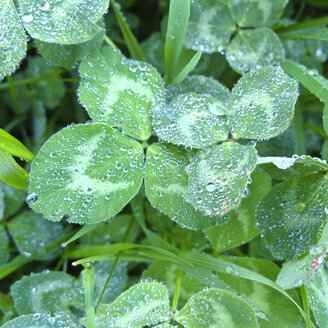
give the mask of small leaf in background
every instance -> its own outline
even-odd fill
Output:
[[[195,210],[193,206],[186,201],[188,186],[188,178],[184,167],[189,164],[188,153],[184,150],[175,146],[166,144],[154,144],[147,149],[145,183],[146,194],[152,205],[182,226],[194,230],[200,230],[213,225],[218,222],[219,218],[203,215]]]
[[[287,60],[280,65],[285,71],[288,74],[295,78],[306,88],[312,93],[321,101],[328,104],[328,80],[324,77],[315,69],[310,69],[305,66],[291,60]]]
[[[206,215],[218,215],[222,216],[238,206],[246,190],[250,176],[256,165],[257,155],[255,148],[248,145],[242,145],[232,142],[227,142],[220,145],[211,146],[206,149],[198,151],[193,157],[190,164],[185,168],[188,176],[188,192],[186,196],[187,200],[198,210]]]
[[[26,192],[24,190],[16,189],[12,187],[1,181],[0,182],[0,191],[1,189],[3,193],[4,207],[5,205],[4,210],[3,217],[6,219],[17,212],[18,209],[22,206],[25,201],[26,196]]]
[[[188,302],[181,310],[175,318],[175,320],[182,324],[186,328],[202,327],[206,328],[215,327],[254,328],[259,327],[253,310],[247,303],[237,296],[229,292],[218,289],[208,289],[208,290],[200,292],[190,298]]]
[[[72,276],[63,272],[47,271],[42,273],[32,274],[29,276],[25,276],[15,282],[11,287],[11,294],[13,298],[15,308],[18,314],[47,313],[54,315],[59,311],[64,312],[74,321],[78,323],[77,318],[71,311],[73,307],[81,311],[84,306],[84,296],[81,292],[82,285]]]
[[[258,282],[249,280],[234,276],[228,273],[218,273],[219,278],[231,286],[239,296],[246,300],[251,304],[255,311],[260,328],[286,327],[291,328],[299,328],[301,317],[297,309],[287,298],[277,291]],[[280,268],[274,263],[260,258],[236,257],[229,257],[225,256],[221,258],[227,260],[233,263],[273,280],[275,280]],[[292,298],[293,296],[296,300],[298,296],[295,291],[290,291]],[[280,314],[284,312],[284,316]]]
[[[0,80],[2,80],[6,75],[10,75],[14,72],[21,61],[26,55],[27,43],[27,38],[24,29],[14,5],[14,1],[2,1],[0,5],[0,75]]]
[[[317,323],[320,328],[326,328],[328,321],[328,281],[327,264],[323,262],[318,268],[311,279],[306,285],[306,289],[308,297],[310,308]]]
[[[45,107],[52,109],[58,106],[61,102],[65,94],[65,86],[63,82],[57,80],[57,76],[60,74],[60,70],[49,64],[46,60],[39,56],[29,58],[28,66],[26,70],[26,77],[31,78],[40,76],[47,75],[51,76],[51,78],[42,80],[35,83],[31,86],[31,92],[30,97],[33,97],[44,104]]]
[[[167,320],[170,314],[169,301],[169,295],[165,286],[156,282],[141,282],[131,287],[117,298],[113,303],[105,305],[101,305],[98,310],[96,316],[96,324],[97,328],[122,327],[140,328],[146,326],[153,325]]]
[[[270,26],[277,22],[283,12],[284,8],[289,0],[253,0],[249,1],[239,0],[232,0],[229,4],[233,17],[236,22],[239,26],[244,27],[253,27]]]
[[[2,328],[43,328],[79,328],[80,326],[79,324],[71,320],[64,312],[58,312],[52,316],[52,315],[44,313],[37,313],[26,315],[19,316],[8,322],[3,325]]]
[[[127,282],[128,278],[127,271],[127,262],[123,261],[119,261],[116,266],[114,270],[108,285],[103,296],[102,301],[103,304],[107,304],[113,302],[122,292],[126,287]],[[95,273],[94,299],[96,305],[97,302],[105,284],[113,265],[114,261],[97,261],[93,266]]]
[[[257,207],[257,225],[264,239],[265,244],[269,249],[274,257],[278,259],[292,259],[303,254],[308,251],[318,238],[323,224],[327,221],[328,205],[328,200],[326,196],[328,189],[328,184],[326,176],[318,173],[306,175],[299,180],[287,180],[274,186]]]
[[[176,97],[160,111],[154,113],[153,126],[157,135],[161,140],[175,144],[198,149],[203,148],[227,139],[229,130],[227,124],[227,110],[224,105],[216,98],[210,96],[200,95],[193,93],[186,93]]]
[[[57,221],[64,219],[71,222],[86,223],[96,223],[108,219],[118,213],[138,191],[143,179],[143,151],[141,146],[138,142],[103,124],[87,124],[66,127],[54,135],[46,142],[32,163],[30,175],[30,187],[27,199],[28,203],[36,212],[41,213],[49,220]]]
[[[88,55],[99,49],[103,41],[104,33],[103,29],[104,25],[102,21],[99,21],[97,24],[101,29],[91,40],[84,42],[76,44],[70,45],[54,43],[50,43],[38,40],[35,40],[35,44],[38,51],[44,59],[48,60],[54,65],[63,67],[67,69],[72,69],[76,63]]]
[[[47,221],[41,216],[31,211],[26,211],[7,222],[7,228],[15,243],[19,251],[23,256],[27,257],[31,256],[40,260],[48,260],[58,255],[58,250],[49,251],[47,250],[57,242],[59,248],[61,245],[60,239],[65,236],[65,231],[63,227],[60,223],[55,223]]]
[[[298,85],[296,81],[286,75],[280,67],[264,67],[246,74],[241,77],[233,89],[229,101],[229,107],[233,113],[231,119],[231,127],[233,138],[237,139],[241,138],[250,139],[268,139],[282,133],[289,125],[293,117],[294,112],[294,108],[298,94]]]
[[[98,51],[94,52],[92,56],[82,61],[80,66],[81,82],[79,89],[79,96],[82,103],[86,108],[91,118],[96,122],[102,122],[114,127],[121,127],[125,133],[139,139],[145,140],[149,138],[152,133],[151,121],[149,115],[152,110],[158,110],[164,106],[164,92],[163,83],[160,76],[153,67],[146,63],[127,59],[117,50],[110,47],[103,47]]]
[[[32,37],[39,40],[52,43],[73,44],[85,42],[93,38],[100,30],[97,22],[107,10],[109,4],[109,0],[97,0],[96,2],[92,0],[68,2],[67,1],[45,0],[41,1],[37,0],[19,0],[19,9],[24,26]]]
[[[0,265],[6,262],[9,256],[9,239],[6,231],[4,225],[0,224]]]
[[[257,168],[251,175],[252,183],[248,186],[249,194],[241,202],[240,206],[236,209],[231,211],[228,215],[228,219],[224,224],[211,227],[205,230],[206,235],[211,243],[214,249],[219,253],[227,249],[230,249],[243,244],[255,237],[259,232],[255,225],[256,222],[255,217],[255,209],[257,205],[270,190],[271,188],[271,177],[261,169]]]
[[[242,74],[253,69],[257,69],[264,66],[270,66],[279,65],[284,59],[284,51],[281,43],[277,35],[269,28],[260,28],[252,30],[240,30],[229,45],[226,53],[226,57],[231,67],[237,72]]]
[[[281,39],[290,40],[307,40],[324,41],[328,41],[328,27],[315,26],[313,27],[301,29],[282,31],[284,32],[278,34]],[[320,55],[320,50],[318,50],[318,55]],[[325,56],[324,52],[321,56]]]
[[[223,1],[211,0],[191,0],[190,14],[190,18],[185,40],[185,46],[190,49],[204,51],[205,53],[220,52],[229,45],[230,38],[235,30],[235,23],[232,18],[231,13],[227,5]]]

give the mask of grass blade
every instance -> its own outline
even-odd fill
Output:
[[[306,88],[323,102],[328,103],[328,80],[326,79],[315,70],[310,70],[305,66],[291,60],[286,59],[281,65],[285,72],[291,76],[295,78]]]
[[[84,273],[83,278],[83,283],[85,291],[85,300],[87,319],[87,327],[90,328],[96,328],[95,319],[94,298],[94,288],[95,272],[93,268],[87,268]]]
[[[178,74],[175,79],[174,78],[173,84],[178,84],[194,69],[197,65],[201,57],[202,53],[200,50],[199,51],[194,54],[194,55],[190,60],[182,69]]]
[[[145,56],[143,51],[128,25],[127,24],[122,14],[119,9],[118,9],[116,4],[115,1],[111,0],[111,6],[113,10],[122,33],[127,47],[130,53],[132,58],[138,60],[145,60]]]
[[[324,41],[328,41],[328,28],[324,27],[323,28],[316,29],[318,28],[312,29],[314,28],[296,30],[288,31],[280,33],[279,36],[281,39],[288,40],[307,40]]]
[[[170,3],[168,23],[165,45],[165,54],[166,76],[166,81],[169,83],[175,79],[177,66],[182,49],[183,43],[187,29],[188,24],[189,20],[190,10],[190,0],[171,0]]]

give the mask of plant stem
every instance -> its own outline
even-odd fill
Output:
[[[305,315],[306,328],[311,328],[310,310],[309,307],[308,299],[306,289],[304,284],[300,287],[301,293],[301,294],[303,306],[304,311]]]
[[[322,128],[316,126],[309,123],[304,123],[304,127],[307,129],[312,131],[320,135],[326,139],[328,139],[328,137],[325,132]]]
[[[108,45],[114,47],[112,48],[117,48],[117,47],[111,39],[105,34],[104,36],[104,40]]]
[[[177,271],[176,281],[175,290],[173,298],[171,310],[173,314],[177,309],[178,301],[179,300],[180,290],[182,278],[182,270],[179,268]]]
[[[7,77],[8,85],[9,89],[11,98],[16,115],[19,115],[20,110],[19,109],[19,104],[17,96],[17,94],[14,83],[11,75]]]
[[[7,276],[25,264],[34,260],[35,259],[31,258],[23,257],[22,255],[18,255],[12,260],[11,261],[0,266],[0,279],[1,279]]]

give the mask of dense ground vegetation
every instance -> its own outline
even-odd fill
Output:
[[[0,0],[0,179],[0,324],[6,328],[49,327],[100,327],[131,328],[144,327],[293,328],[328,327],[328,266],[325,257],[328,247],[328,69],[328,5],[326,0],[111,0]]]

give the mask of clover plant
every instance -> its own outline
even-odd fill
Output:
[[[328,265],[325,258],[328,247],[328,81],[328,6],[325,1],[301,0],[165,0],[158,1],[79,0],[0,0],[0,86],[1,108],[0,123],[0,260],[0,322],[3,328],[30,327],[95,327],[136,328],[142,327],[295,328],[328,327]]]

